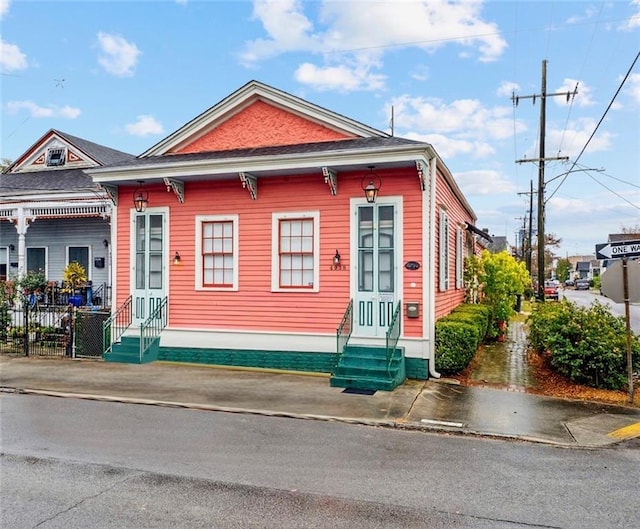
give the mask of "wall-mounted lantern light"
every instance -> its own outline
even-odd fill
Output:
[[[361,181],[361,186],[364,192],[367,203],[375,203],[378,193],[381,187],[381,178],[373,173],[374,166],[368,166],[370,171],[369,175],[364,176]],[[365,186],[364,183],[367,178],[369,179],[369,183]],[[377,185],[375,184],[377,179]]]
[[[334,266],[339,266],[340,264],[341,256],[338,250],[336,248],[336,252],[333,258],[333,262]]]
[[[144,212],[148,204],[148,200],[149,194],[143,187],[144,181],[138,181],[138,186],[134,192],[133,197],[133,201],[136,211],[136,212],[140,213]]]
[[[14,251],[15,249],[15,248],[14,244],[9,244],[9,249],[10,251]]]
[[[176,251],[173,260],[173,264],[176,265],[180,265],[181,263],[181,257],[178,251]]]

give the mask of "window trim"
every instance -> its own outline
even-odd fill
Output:
[[[271,288],[271,292],[295,292],[316,293],[320,291],[319,277],[320,257],[319,253],[320,247],[320,211],[306,211],[304,212],[288,212],[272,213],[272,255]],[[279,229],[281,220],[306,220],[313,219],[313,287],[280,287],[280,274]]]
[[[44,271],[45,277],[49,277],[48,270],[48,252],[49,248],[46,246],[26,246],[25,251],[24,272],[27,273],[29,269],[28,256],[29,250],[34,249],[44,249]]]
[[[92,249],[91,245],[67,245],[65,249],[66,259],[66,266],[68,266],[70,261],[69,258],[69,254],[70,248],[87,248],[87,265],[85,268],[85,272],[87,277],[87,281],[92,281]]]
[[[455,255],[456,263],[456,275],[455,288],[460,289],[464,288],[464,258],[463,231],[462,227],[458,224],[456,231],[456,257]]]
[[[439,290],[443,292],[449,290],[450,286],[450,272],[449,267],[450,263],[449,240],[449,219],[445,208],[440,208],[439,231]]]
[[[195,218],[195,253],[196,258],[195,268],[196,278],[195,285],[195,290],[200,291],[239,291],[239,215],[233,214],[231,215],[197,215]],[[201,225],[206,222],[232,222],[233,254],[233,278],[231,286],[204,286],[203,277],[203,262],[202,241],[203,231]]]

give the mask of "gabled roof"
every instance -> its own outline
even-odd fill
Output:
[[[388,137],[388,134],[349,118],[257,81],[253,80],[249,82],[162,140],[139,156],[144,157],[163,155],[175,151],[180,147],[192,142],[203,136],[256,102],[260,101],[296,115],[316,124],[341,133],[348,137]]]
[[[588,261],[581,261],[576,263],[576,271],[589,271],[590,269],[591,263]]]
[[[51,128],[0,175],[0,195],[14,199],[21,196],[45,194],[64,194],[94,190],[96,186],[89,175],[83,169],[133,161],[137,158],[133,155],[109,148]],[[64,148],[68,154],[63,165],[55,167],[48,166],[45,162],[47,152],[51,147]]]

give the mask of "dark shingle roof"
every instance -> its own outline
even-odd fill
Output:
[[[55,192],[84,191],[96,188],[90,176],[84,173],[82,169],[60,169],[58,170],[53,170],[19,173],[10,173],[0,174],[0,192],[2,195],[23,194],[27,192]]]
[[[173,161],[185,163],[196,161],[251,157],[276,156],[312,153],[332,152],[355,149],[367,149],[404,146],[426,146],[426,143],[403,138],[393,137],[382,138],[373,137],[369,138],[362,138],[290,145],[237,149],[232,150],[177,154],[171,154],[160,156],[152,156],[111,164],[111,166],[143,166],[168,163]]]
[[[137,158],[133,155],[91,142],[87,140],[53,129],[54,132],[90,156],[102,165],[107,165],[119,163]]]

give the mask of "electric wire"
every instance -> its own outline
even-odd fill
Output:
[[[580,152],[573,162],[569,170],[552,193],[549,196],[547,200],[551,199],[566,180],[569,174],[577,164],[579,160],[586,150],[589,144],[595,135],[600,126],[604,120],[631,73],[636,63],[640,57],[640,52],[638,52],[631,65],[627,71],[624,77],[621,81],[615,93],[593,131]]]

